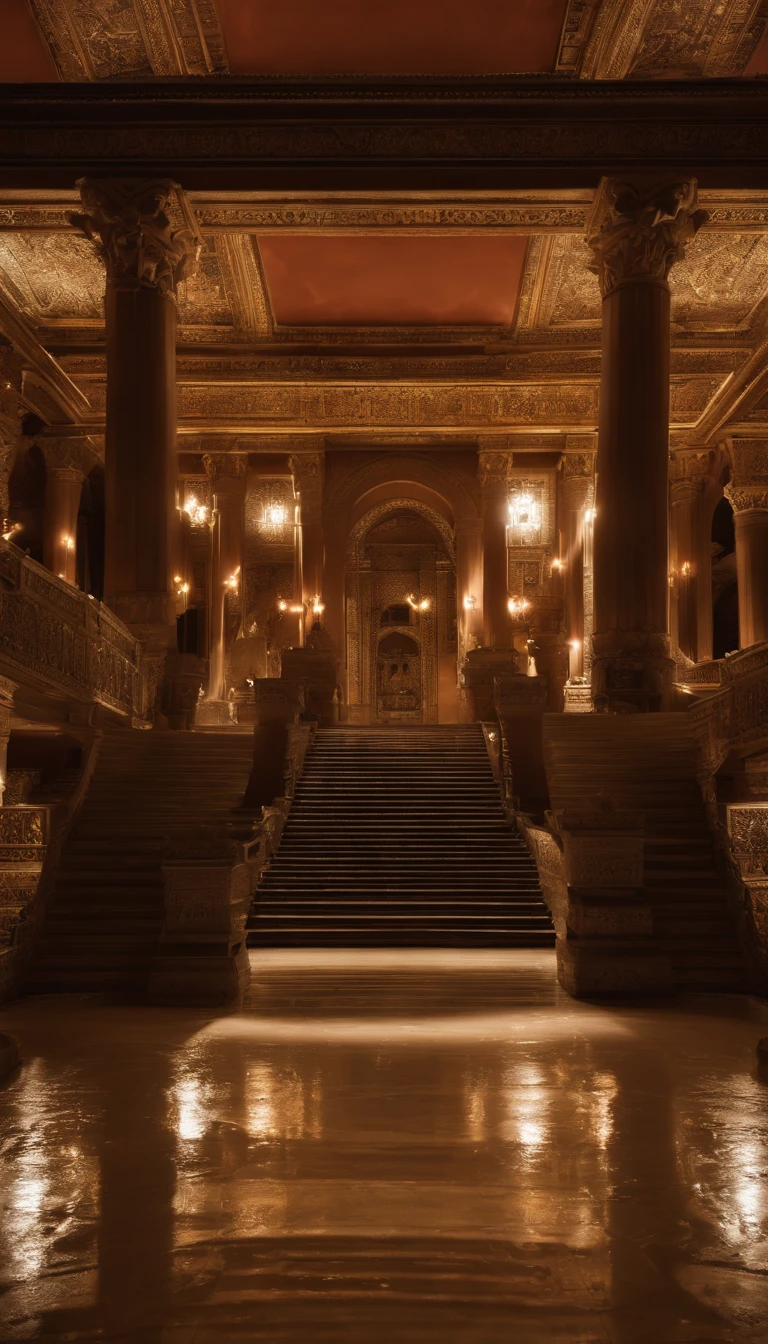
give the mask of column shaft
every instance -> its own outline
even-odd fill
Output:
[[[213,504],[211,538],[211,559],[208,700],[226,700],[228,693],[226,681],[227,651],[232,638],[236,637],[242,623],[243,558],[245,495],[247,459],[244,455],[205,455],[204,464],[211,481]]]
[[[485,647],[511,648],[512,638],[508,607],[508,566],[507,527],[509,519],[509,475],[512,464],[512,454],[509,450],[506,436],[500,436],[498,440],[485,438],[480,441],[478,453],[482,512],[483,571],[482,612],[483,643]]]
[[[677,183],[643,193],[615,180],[603,180],[588,226],[588,240],[593,252],[603,295],[602,353],[594,555],[594,625],[593,698],[598,709],[658,710],[667,705],[671,692],[674,666],[668,652],[668,485],[670,325],[669,270],[704,218],[696,209],[696,183]]]
[[[741,510],[735,513],[735,530],[739,615],[739,640],[741,649],[768,640],[768,507]]]
[[[457,627],[460,633],[459,648],[459,658],[480,645],[483,639],[483,588],[484,580],[483,557],[483,529],[481,520],[460,521],[456,529],[456,571]]]
[[[54,573],[71,584],[76,584],[77,544],[77,523],[84,476],[77,469],[49,467],[47,473],[44,516],[43,563]]]

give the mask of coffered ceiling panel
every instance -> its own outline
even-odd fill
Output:
[[[0,235],[0,283],[15,305],[36,324],[71,320],[100,322],[103,318],[103,300],[105,285],[104,269],[91,243],[73,233],[34,233],[8,232]]]
[[[567,0],[441,0],[328,0],[323,4],[310,0],[217,0],[233,74],[479,74],[553,71]]]
[[[261,239],[260,250],[275,321],[282,325],[353,326],[487,324],[510,325],[514,318],[527,242],[526,236],[394,237],[276,236]]]
[[[220,326],[233,326],[233,317],[231,302],[227,291],[220,258],[216,249],[216,239],[209,237],[204,240],[197,271],[178,287],[179,319],[185,325]]]
[[[672,309],[674,322],[694,329],[724,330],[748,325],[751,314],[768,289],[768,239],[764,235],[719,233],[702,231],[688,250],[685,259],[671,270],[670,283],[673,298]]]

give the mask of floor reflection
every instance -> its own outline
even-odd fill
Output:
[[[211,1019],[196,1011],[107,1007],[86,999],[32,999],[5,1010],[3,1025],[22,1041],[25,1067],[0,1089],[2,1189],[0,1339],[196,1344],[248,1339],[278,1344],[440,1340],[444,1344],[506,1344],[510,1340],[560,1344],[705,1344],[767,1340],[768,1088],[753,1073],[755,1039],[766,1032],[745,1001],[697,1000],[657,1009],[576,1004],[559,993],[551,953],[260,953],[252,995],[243,1011]]]

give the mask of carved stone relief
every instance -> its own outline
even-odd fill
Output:
[[[89,80],[117,78],[139,78],[154,75],[174,76],[225,73],[228,69],[225,49],[214,0],[32,0],[32,8],[64,80]]]
[[[722,233],[706,231],[699,233],[679,265],[673,268],[670,277],[673,321],[689,329],[726,330],[748,325],[751,313],[768,288],[768,238],[754,233]]]
[[[104,272],[91,244],[74,234],[32,232],[22,233],[7,232],[0,234],[0,272],[3,288],[15,305],[35,323],[56,320],[99,322],[103,320]]]
[[[587,243],[593,255],[593,268],[598,276],[602,296],[608,296],[617,285],[628,280],[666,280],[673,264],[684,256],[686,248],[706,219],[706,212],[697,208],[697,184],[692,178],[642,191],[618,179],[604,177],[596,195],[594,206],[587,223]]]

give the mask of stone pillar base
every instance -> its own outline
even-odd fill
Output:
[[[171,850],[162,868],[165,886],[165,917],[159,952],[153,961],[147,995],[150,1001],[204,1004],[238,1001],[247,987],[250,973],[245,941],[245,927],[251,897],[251,874],[247,864],[238,860],[239,849],[234,843],[203,838],[179,843],[175,853]]]
[[[576,998],[666,995],[674,992],[671,968],[668,958],[662,954],[652,938],[644,939],[603,938],[598,942],[590,938],[581,939],[570,937],[557,942],[558,980],[567,993]]]
[[[674,698],[675,664],[670,655],[668,635],[652,631],[614,630],[593,634],[592,696],[596,712],[622,713],[657,712],[671,709]]]
[[[238,720],[237,705],[234,699],[230,700],[199,700],[196,707],[194,723],[195,728],[237,729],[239,725]]]
[[[593,700],[591,686],[585,678],[578,681],[567,681],[564,690],[564,704],[563,708],[565,713],[593,713],[595,708]]]
[[[495,718],[495,680],[500,679],[508,680],[516,676],[518,656],[513,648],[481,648],[469,651],[460,672],[460,699],[462,722],[486,722]]]

